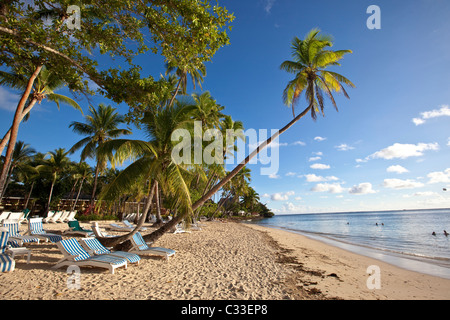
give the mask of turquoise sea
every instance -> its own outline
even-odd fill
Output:
[[[300,214],[294,215],[279,215],[252,223],[256,223],[264,226],[278,228],[297,233],[361,254],[387,262],[407,269],[450,279],[450,235],[446,236],[444,230],[450,232],[450,209],[435,209],[433,210],[392,211],[357,212],[345,213]],[[432,235],[433,231],[437,235]]]

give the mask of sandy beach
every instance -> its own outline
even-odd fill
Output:
[[[105,269],[82,267],[80,290],[68,289],[67,284],[68,275],[65,268],[51,269],[62,256],[55,244],[47,243],[26,245],[33,251],[29,265],[23,257],[16,257],[16,269],[12,272],[0,274],[0,294],[4,300],[30,299],[35,300],[102,300],[107,299],[136,300],[303,300],[345,299],[349,300],[450,299],[450,280],[404,270],[385,263],[349,252],[290,232],[239,223],[214,221],[204,223],[202,230],[178,234],[166,234],[153,245],[174,249],[178,253],[168,261],[155,256],[141,256],[140,265],[129,264],[128,269],[118,268],[113,275]],[[378,265],[381,271],[381,290],[371,290],[367,288],[367,266]],[[60,233],[68,228],[66,224],[45,224],[44,228],[50,232]],[[107,228],[109,222],[99,222],[100,227],[112,234]],[[90,228],[89,223],[82,223],[83,227]],[[27,225],[21,225],[23,232]],[[147,232],[152,231],[147,224]]]

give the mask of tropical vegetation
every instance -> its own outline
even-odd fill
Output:
[[[103,244],[125,250],[130,247],[130,239],[154,213],[157,217],[157,230],[144,236],[145,241],[155,241],[181,221],[192,221],[204,216],[208,218],[255,215],[269,217],[273,215],[251,184],[251,170],[247,165],[258,153],[307,114],[315,120],[318,114],[324,114],[326,97],[338,109],[333,94],[339,91],[348,97],[344,86],[355,86],[347,78],[331,70],[350,50],[331,50],[333,43],[331,37],[320,33],[317,29],[310,31],[303,40],[295,37],[292,42],[292,60],[284,61],[279,68],[294,75],[283,93],[283,101],[292,108],[293,120],[260,145],[231,171],[227,171],[223,160],[235,153],[238,144],[225,139],[227,130],[243,131],[244,124],[226,114],[226,107],[219,104],[208,91],[188,93],[188,77],[192,79],[194,89],[201,84],[206,74],[205,62],[210,61],[218,49],[230,42],[226,30],[234,17],[226,9],[206,1],[114,1],[105,6],[102,0],[94,0],[86,4],[78,3],[83,13],[83,30],[68,28],[65,22],[68,18],[66,1],[35,0],[34,8],[15,1],[3,2],[0,6],[0,61],[6,70],[0,74],[0,83],[22,91],[9,132],[3,137],[2,144],[6,149],[2,162],[0,194],[4,197],[20,194],[26,201],[25,207],[30,208],[40,202],[45,208],[44,212],[58,207],[62,198],[70,199],[67,208],[74,210],[82,194],[89,195],[89,205],[78,213],[78,218],[111,217],[120,218],[128,201],[138,202],[139,213],[134,231],[119,237],[99,239]],[[64,102],[78,108],[69,98],[54,93],[63,84],[74,93],[86,95],[99,94],[115,105],[126,104],[129,112],[122,115],[111,105],[83,106],[89,110],[83,122],[73,121],[68,125],[74,132],[84,137],[74,145],[39,153],[19,139],[19,125],[35,104],[45,98],[57,102]],[[143,74],[140,66],[135,64],[136,56],[148,53],[161,54],[165,61],[166,74],[158,79]],[[101,70],[97,60],[109,56],[125,62],[120,67]],[[195,139],[208,135],[220,140],[223,149],[211,149],[208,141]],[[297,115],[295,109],[303,94],[307,106]],[[132,134],[131,127],[143,134],[145,139],[127,139]],[[208,152],[213,162],[198,157],[197,149]],[[72,161],[68,156],[81,150],[79,162]],[[176,140],[180,133],[186,133],[194,140]],[[178,161],[173,154],[182,154],[187,161]],[[163,218],[169,214],[172,219],[164,224]],[[52,18],[51,23],[44,21],[43,17]],[[241,133],[237,139],[246,139]],[[219,193],[220,199],[212,200]]]

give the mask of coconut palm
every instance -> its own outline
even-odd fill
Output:
[[[73,145],[69,152],[72,153],[82,148],[80,160],[84,161],[88,158],[95,159],[96,163],[93,187],[90,206],[94,204],[98,178],[100,171],[106,167],[107,161],[104,155],[98,152],[99,148],[106,142],[122,135],[129,135],[133,133],[127,129],[119,129],[118,126],[125,122],[124,117],[116,112],[116,109],[108,105],[100,104],[97,109],[90,107],[90,114],[85,116],[85,123],[73,121],[70,125],[74,132],[82,135],[86,135],[88,136]]]
[[[351,50],[344,50],[334,51],[330,50],[333,44],[331,37],[325,35],[321,35],[319,30],[313,29],[306,36],[304,40],[301,40],[296,37],[292,42],[292,51],[293,61],[286,61],[281,65],[281,69],[295,74],[294,79],[289,82],[283,94],[284,101],[294,109],[295,104],[298,103],[300,95],[305,92],[307,107],[291,121],[266,141],[262,143],[241,163],[232,170],[228,175],[212,188],[201,198],[192,205],[193,211],[209,199],[225,185],[247,165],[257,154],[290,128],[309,112],[314,120],[318,111],[324,113],[325,100],[324,97],[328,97],[337,110],[337,106],[333,94],[335,92],[342,92],[348,99],[348,95],[343,85],[354,87],[352,82],[338,73],[327,70],[327,68],[334,66],[340,66],[339,61],[343,59],[344,55],[351,52]]]
[[[130,238],[141,227],[147,216],[157,188],[161,187],[161,191],[165,196],[176,198],[179,203],[179,220],[189,213],[191,205],[189,187],[188,189],[190,172],[186,169],[188,165],[175,162],[172,157],[172,152],[177,143],[172,140],[172,134],[176,129],[188,128],[192,121],[192,114],[197,109],[194,105],[177,102],[172,108],[155,108],[147,111],[142,121],[142,126],[149,139],[148,141],[119,139],[108,141],[102,147],[102,153],[110,155],[111,163],[117,165],[130,158],[135,161],[122,171],[114,181],[104,188],[100,195],[100,200],[112,200],[132,189],[133,185],[137,180],[149,182],[145,193],[149,195],[136,229],[131,233],[115,239],[102,239],[105,245],[114,246]]]
[[[76,198],[72,206],[71,211],[74,211],[80,195],[84,182],[89,181],[92,179],[93,173],[92,167],[85,162],[81,162],[74,165],[75,174],[72,176],[80,182],[80,183]]]
[[[76,101],[66,96],[54,92],[64,87],[64,83],[57,74],[43,66],[33,83],[31,87],[31,92],[22,112],[18,118],[19,123],[25,118],[29,116],[29,113],[36,103],[36,102],[40,104],[44,99],[55,102],[59,110],[61,103],[66,104],[82,112],[81,108]],[[28,74],[0,71],[0,85],[4,85],[17,90],[23,91],[28,87],[31,71],[29,71]],[[12,126],[5,134],[0,144],[0,153],[1,155],[7,143],[16,144],[17,134],[10,140],[13,126]],[[7,175],[6,167],[0,177],[0,194],[2,194],[4,189]],[[9,166],[11,155],[13,151],[11,148],[5,155],[7,166]],[[36,66],[29,66],[29,70],[35,70]]]
[[[187,83],[188,75],[192,76],[191,77],[194,91],[197,83],[202,89],[201,84],[203,81],[203,77],[206,76],[206,67],[202,64],[196,67],[197,66],[190,65],[182,67],[180,66],[176,66],[172,64],[166,63],[166,75],[175,74],[179,79],[176,87],[172,97],[168,105],[170,107],[172,106],[178,93],[181,91],[182,94],[186,94],[187,87]]]
[[[22,141],[17,141],[15,145],[14,152],[13,152],[9,170],[7,170],[8,174],[6,179],[5,188],[4,186],[2,197],[5,193],[7,188],[11,177],[15,169],[21,170],[28,166],[33,156],[37,152],[28,144],[26,144]]]
[[[51,184],[47,206],[47,212],[50,208],[50,205],[52,197],[54,187],[58,179],[62,177],[63,173],[68,170],[71,165],[71,161],[67,156],[70,152],[66,152],[64,148],[60,148],[53,151],[48,152],[49,158],[44,158],[43,163],[36,168],[43,174],[49,176],[51,180]]]

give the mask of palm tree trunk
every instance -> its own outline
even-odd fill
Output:
[[[134,234],[138,232],[143,225],[146,220],[149,211],[150,211],[155,193],[156,185],[155,180],[152,185],[151,190],[141,216],[134,230],[126,235],[115,237],[97,238],[104,246],[109,247],[114,247],[114,250],[123,251],[129,251],[132,247],[130,239]]]
[[[81,192],[82,187],[84,180],[85,179],[82,179],[77,195],[76,199],[72,207],[71,211],[74,211]]]
[[[231,172],[216,185],[211,189],[202,197],[192,205],[192,211],[194,211],[202,205],[223,187],[227,183],[243,168],[258,154],[274,140],[291,127],[303,117],[312,109],[312,104],[301,113],[297,116],[290,122],[280,130],[260,145],[240,164],[234,168]],[[144,236],[144,240],[150,242],[154,242],[162,236],[166,232],[174,227],[182,220],[183,216],[177,215],[170,221],[152,233]]]
[[[11,156],[14,149],[18,134],[19,126],[22,119],[22,115],[26,102],[28,99],[32,89],[35,80],[44,65],[40,64],[35,70],[28,81],[25,91],[22,97],[17,106],[11,129],[11,132],[8,147],[5,156],[5,160],[0,177],[0,194],[3,194],[5,184],[7,175],[7,169],[11,160]]]
[[[30,189],[29,193],[24,206],[24,210],[27,209],[28,204],[31,197],[32,192],[34,187],[35,182],[33,180],[33,182]]]
[[[156,222],[151,226],[154,227],[160,227],[163,223],[161,215],[160,196],[159,191],[160,193],[158,181],[155,182],[156,186],[155,194],[156,198],[155,200],[156,202]]]
[[[53,179],[50,191],[49,198],[47,206],[47,213],[50,209],[50,205],[53,191],[54,185],[56,181],[56,177],[55,179]]]
[[[169,108],[171,107],[178,93],[182,82],[182,78],[180,78],[180,79],[177,86],[174,94],[171,99],[169,103]]]
[[[95,196],[97,185],[98,177],[100,169],[100,163],[98,160],[96,167],[95,175],[94,180],[93,188],[91,196],[90,207],[93,208],[95,200]]]

